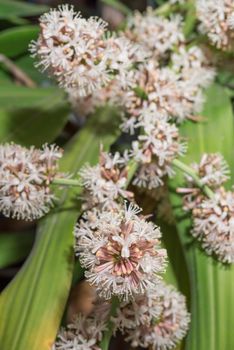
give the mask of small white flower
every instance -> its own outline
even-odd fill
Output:
[[[192,68],[192,72],[193,76],[182,77],[181,72],[170,68],[158,68],[155,64],[155,62],[149,60],[146,64],[140,65],[135,75],[135,83],[136,87],[132,90],[127,91],[122,94],[119,104],[123,106],[128,114],[133,118],[137,119],[141,112],[142,108],[154,105],[158,113],[170,117],[175,118],[176,121],[181,122],[199,112],[203,104],[203,99],[201,86],[211,80],[210,75],[199,81],[198,76],[195,72],[195,68]],[[129,129],[133,131],[132,124],[128,126],[126,117],[122,126],[125,131]]]
[[[132,198],[133,194],[126,190],[127,182],[127,168],[126,166],[127,158],[121,157],[117,151],[113,156],[101,151],[98,165],[92,167],[87,165],[82,168],[80,172],[81,179],[81,183],[85,189],[84,198],[86,202],[85,207],[90,208],[96,205],[99,205],[99,207],[112,207],[112,208],[116,206],[119,198]]]
[[[213,44],[219,48],[225,50],[233,48],[234,40],[233,22],[234,10],[234,5],[233,0],[197,0],[196,3],[198,19],[200,20],[201,24],[200,28],[203,33],[207,34]]]
[[[229,179],[230,175],[230,171],[228,166],[222,155],[217,153],[212,154],[208,154],[204,153],[199,163],[195,163],[191,164],[191,166],[199,177],[202,184],[207,186],[213,190],[219,189],[219,187],[225,183]],[[184,210],[191,210],[199,206],[205,197],[202,191],[196,184],[190,176],[186,175],[185,177],[187,186],[178,190],[184,195],[183,199],[184,205]]]
[[[96,287],[98,292],[107,299],[114,295],[122,299],[126,300],[137,294],[143,294],[148,288],[157,283],[160,278],[160,274],[164,272],[166,255],[165,250],[160,248],[159,243],[159,239],[161,236],[160,230],[151,223],[146,222],[144,218],[137,215],[140,209],[137,206],[131,205],[125,209],[120,207],[115,211],[99,211],[95,210],[87,212],[77,226],[75,230],[76,241],[75,250],[80,259],[82,266],[87,269],[86,274],[88,281]]]
[[[0,145],[0,210],[5,216],[20,219],[31,220],[39,218],[49,211],[49,207],[52,205],[54,197],[50,190],[49,186],[58,171],[58,160],[61,158],[62,154],[61,150],[55,145],[50,146],[46,145],[40,150],[33,148],[27,149],[19,145],[11,144]]]
[[[68,5],[59,6],[58,10],[53,9],[48,13],[44,14],[40,19],[41,33],[37,41],[31,44],[31,52],[39,59],[38,66],[45,70],[55,77],[61,86],[69,90],[76,90],[78,95],[84,96],[106,84],[109,80],[107,65],[104,53],[103,40],[103,35],[106,29],[106,23],[100,19],[92,17],[88,19],[81,18],[80,13],[75,13],[73,7]]]
[[[105,320],[104,321],[102,315],[94,315],[87,317],[80,315],[78,315],[75,321],[67,326],[66,329],[61,329],[57,337],[57,339],[54,345],[54,350],[102,350],[98,345],[102,338],[103,331],[105,331],[107,326]]]
[[[193,46],[187,49],[183,46],[180,46],[178,52],[172,54],[172,67],[174,71],[180,74],[182,80],[186,82],[191,86],[193,86],[194,94],[201,88],[205,88],[209,86],[213,82],[215,75],[215,69],[210,66],[208,59],[200,48],[196,46]]]
[[[192,167],[196,172],[199,176],[202,183],[212,188],[218,188],[230,178],[230,171],[229,167],[227,163],[221,154],[215,153],[213,154],[203,154],[199,164],[195,163],[191,165]],[[187,177],[191,184],[192,181],[193,182],[191,178]]]
[[[133,347],[138,347],[138,346],[160,350],[172,349],[186,335],[190,320],[190,316],[186,308],[185,297],[178,292],[171,286],[162,282],[152,290],[148,290],[144,296],[137,296],[134,301],[122,303],[114,321],[116,329],[120,329],[124,333],[126,341],[129,341]]]
[[[126,35],[132,40],[140,44],[145,52],[150,57],[158,58],[163,57],[176,45],[184,41],[184,36],[182,30],[182,20],[180,16],[175,16],[168,19],[163,18],[155,15],[153,9],[148,8],[146,13],[144,14],[137,12],[133,16],[128,18],[127,24]]]
[[[215,254],[220,261],[229,264],[234,263],[234,193],[226,191],[222,187],[220,189],[216,191],[214,198],[203,200],[200,205],[193,209],[193,227],[192,234],[202,242],[202,245],[208,254]]]
[[[106,86],[114,76],[118,75],[120,83],[124,86],[131,85],[131,75],[129,72],[134,62],[140,61],[144,60],[144,54],[139,52],[138,47],[123,36],[121,37],[105,37],[106,29],[107,24],[99,18],[93,17],[86,19],[82,18],[79,13],[74,12],[73,7],[68,5],[59,6],[57,10],[52,10],[48,13],[44,14],[40,19],[41,32],[37,41],[32,43],[30,47],[32,54],[39,59],[37,66],[43,70],[47,70],[51,75],[55,77],[61,87],[65,88],[68,93],[74,99],[87,96],[100,89]]]
[[[135,184],[150,188],[149,189],[163,185],[162,177],[167,175],[171,176],[174,174],[171,163],[175,158],[184,154],[186,150],[186,144],[180,142],[179,131],[175,124],[169,122],[168,118],[158,113],[156,109],[151,107],[142,109],[142,112],[138,119],[139,119],[137,126],[142,128],[142,132],[138,137],[138,141],[134,141],[130,155],[141,165],[134,181]]]

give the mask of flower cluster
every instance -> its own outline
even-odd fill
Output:
[[[141,164],[137,174],[134,180],[134,184],[151,189],[162,185],[163,183],[162,178],[167,175],[172,176],[174,173],[171,164],[172,160],[179,156],[184,154],[186,150],[186,144],[181,142],[178,129],[175,124],[169,122],[168,117],[162,114],[159,114],[153,107],[142,109],[142,114],[139,116],[137,125],[142,131],[138,136],[138,140],[133,142],[132,147],[131,155],[137,162]]]
[[[146,221],[144,217],[139,216],[140,209],[135,205],[131,204],[127,207],[120,207],[116,210],[106,210],[102,211],[94,210],[86,212],[80,221],[75,230],[76,241],[75,250],[80,259],[82,266],[86,268],[86,277],[91,284],[95,285],[99,293],[107,299],[114,295],[126,300],[137,294],[143,294],[146,290],[154,285],[160,278],[160,274],[165,270],[166,260],[166,251],[160,247],[160,241],[161,233],[159,229],[151,223]]]
[[[84,209],[91,208],[95,206],[99,206],[99,208],[113,208],[119,205],[117,202],[120,197],[130,199],[133,197],[133,193],[126,190],[128,172],[126,163],[128,158],[121,157],[117,151],[113,156],[105,152],[101,151],[99,158],[99,164],[95,166],[85,165],[80,171],[81,183],[85,189],[84,195],[85,203]]]
[[[234,45],[234,5],[233,0],[196,0],[197,14],[201,24],[200,28],[202,33],[207,34],[212,43],[218,48],[225,50],[229,50],[233,49]]]
[[[161,350],[164,350],[174,348],[179,341],[184,337],[188,329],[190,320],[190,316],[187,310],[184,296],[177,292],[174,287],[161,283],[154,289],[148,290],[144,296],[138,296],[134,301],[122,303],[114,320],[116,328],[121,330],[124,334],[127,341],[131,342],[131,346],[136,347],[140,346],[146,348]]]
[[[168,54],[168,52],[172,50],[174,46],[183,43],[185,40],[182,29],[182,18],[178,15],[168,19],[162,17],[156,16],[152,8],[148,8],[144,15],[138,12],[137,12],[132,16],[128,18],[126,25],[125,35],[132,41],[137,43],[142,46],[142,49],[146,52],[148,57],[156,59],[160,59]]]
[[[53,10],[41,18],[41,33],[37,42],[32,45],[32,49],[39,58],[39,64],[56,76],[59,82],[69,93],[70,99],[77,112],[86,115],[92,112],[98,107],[108,103],[121,109],[123,116],[122,131],[138,135],[129,153],[139,164],[139,170],[134,183],[142,187],[154,188],[162,185],[164,176],[173,174],[171,163],[177,157],[184,154],[185,148],[180,139],[175,123],[190,119],[198,120],[197,116],[201,110],[203,103],[202,89],[210,84],[214,78],[215,72],[208,62],[207,58],[199,47],[193,46],[187,49],[185,39],[182,30],[182,23],[181,18],[176,16],[168,19],[155,15],[153,10],[149,8],[145,14],[136,13],[128,18],[125,30],[117,35],[105,35],[106,25],[100,20],[92,18],[86,20],[67,6],[62,6],[57,10]],[[103,198],[102,202],[106,202],[106,196],[101,188],[105,175],[100,174],[100,167],[96,166],[93,173],[91,168],[83,169],[81,174],[87,191],[92,197],[96,204],[94,192]],[[121,178],[113,184],[113,179],[104,184],[104,191],[113,192],[113,201],[124,184],[124,179],[121,174]],[[62,56],[58,60],[58,51]],[[94,180],[94,172],[98,178]],[[125,198],[127,193],[121,193]],[[168,68],[168,61],[172,62]],[[97,198],[100,203],[102,198]]]
[[[203,154],[201,159],[199,163],[195,163],[191,164],[191,167],[199,177],[200,181],[203,186],[207,186],[214,191],[218,189],[229,179],[229,175],[230,171],[228,166],[222,155],[217,153],[212,154]],[[198,187],[196,183],[191,176],[187,175],[186,176],[187,187],[179,190],[184,194],[184,210],[193,210],[198,205],[206,198],[202,190]]]
[[[59,332],[55,343],[53,346],[52,350],[89,350],[101,350],[101,347],[98,345],[102,339],[103,333],[107,328],[107,322],[110,309],[109,304],[100,302],[102,300],[97,300],[90,314],[87,316],[78,313],[77,317],[73,320],[74,321],[65,327],[67,328],[62,328]]]
[[[199,164],[193,164],[192,166],[198,176],[200,176],[201,186],[207,186],[214,191],[212,198],[207,198],[200,187],[199,189],[191,177],[187,176],[188,187],[180,190],[184,195],[184,210],[192,210],[193,224],[192,234],[202,242],[202,246],[208,254],[215,254],[219,260],[225,263],[234,263],[234,193],[226,190],[221,186],[229,179],[229,169],[223,157],[219,154],[204,154]]]
[[[93,17],[86,19],[82,18],[80,14],[75,12],[72,6],[65,5],[58,7],[58,10],[54,9],[43,15],[40,19],[41,32],[37,41],[31,43],[31,53],[38,58],[38,66],[56,78],[61,87],[65,88],[73,97],[85,96],[102,87],[108,84],[112,77],[119,74],[119,80],[124,84],[128,69],[132,66],[134,59],[138,59],[137,51],[138,47],[134,45],[125,37],[111,37],[105,36],[107,24],[99,18]]]
[[[215,192],[214,198],[203,200],[200,205],[193,209],[192,213],[193,217],[193,227],[192,234],[200,240],[202,241],[202,245],[208,254],[215,254],[220,261],[230,264],[234,262],[234,193],[221,188]]]
[[[6,144],[0,146],[0,210],[5,216],[20,219],[31,220],[39,218],[50,210],[49,209],[53,202],[54,196],[51,192],[49,186],[58,172],[58,161],[62,156],[62,151],[55,145],[50,146],[46,145],[40,150],[33,147],[29,149],[15,144]]]

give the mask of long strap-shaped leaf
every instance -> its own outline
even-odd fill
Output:
[[[1,319],[0,324],[0,350],[49,350],[55,338],[65,306],[71,283],[73,268],[73,228],[79,214],[75,202],[77,190],[67,188],[63,190],[61,199],[62,209],[53,212],[40,222],[34,247],[26,263],[13,281],[3,292],[0,298]],[[76,172],[84,162],[97,162],[100,143],[109,146],[114,140],[114,116],[105,113],[95,115],[87,125],[71,143],[66,151],[62,165],[63,171]]]
[[[228,350],[233,348],[234,342],[234,335],[233,331],[234,323],[234,313],[231,311],[234,307],[234,268],[231,266],[224,266],[205,254],[200,248],[199,244],[194,240],[189,232],[191,228],[191,220],[184,218],[184,213],[181,209],[181,198],[174,193],[171,197],[172,202],[177,219],[177,227],[184,250],[190,277],[191,297],[191,310],[192,316],[191,329],[186,342],[186,350],[222,350]],[[221,152],[229,164],[232,170],[234,170],[234,145],[233,138],[234,134],[232,109],[228,95],[221,87],[214,84],[207,93],[207,101],[202,115],[208,119],[196,125],[191,122],[183,126],[181,132],[188,138],[189,144],[189,151],[184,160],[188,164],[194,161],[198,161],[203,152]],[[179,173],[175,180],[170,181],[172,186],[180,186],[183,182],[183,176]]]

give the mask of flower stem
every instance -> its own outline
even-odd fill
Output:
[[[70,186],[74,186],[81,187],[80,181],[76,179],[62,178],[55,178],[52,183],[56,185]]]
[[[109,316],[109,320],[106,331],[103,333],[103,337],[99,345],[102,350],[108,350],[111,338],[113,334],[114,324],[112,319],[111,318],[115,316],[116,316],[117,310],[119,306],[120,303],[118,298],[116,297],[112,297],[111,308]]]
[[[178,169],[187,174],[194,180],[197,185],[204,193],[208,198],[212,198],[214,197],[214,193],[208,186],[204,185],[199,177],[195,171],[190,167],[179,160],[178,159],[174,159],[172,162],[173,165]]]

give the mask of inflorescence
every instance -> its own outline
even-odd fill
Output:
[[[191,165],[197,175],[198,175],[203,186],[208,186],[213,191],[213,195],[210,199],[203,193],[202,188],[199,188],[190,176],[186,176],[187,187],[178,190],[184,195],[184,209],[191,212],[193,220],[193,228],[191,232],[193,236],[197,238],[202,242],[202,246],[209,255],[215,254],[220,261],[224,263],[234,263],[234,193],[226,190],[223,186],[229,179],[230,172],[228,166],[221,154],[204,154],[201,159],[200,163]]]
[[[46,145],[40,150],[33,147],[29,149],[15,144],[0,145],[0,210],[5,216],[19,219],[30,220],[37,219],[46,214],[53,203],[54,196],[50,189],[50,185],[58,171],[58,161],[62,156],[62,151],[55,145],[50,146]]]
[[[119,298],[116,315],[111,318],[115,330],[121,330],[131,345],[160,350],[172,349],[184,337],[188,329],[190,316],[186,308],[185,298],[171,286],[166,285],[162,280],[166,265],[166,250],[161,247],[161,231],[141,213],[141,209],[134,202],[134,194],[127,189],[129,181],[129,162],[135,162],[138,168],[132,184],[150,189],[162,188],[167,176],[171,177],[175,175],[174,165],[186,172],[187,187],[177,190],[184,194],[184,209],[192,214],[193,222],[192,235],[199,239],[208,254],[214,254],[224,263],[234,263],[234,194],[223,187],[229,176],[228,166],[220,154],[204,154],[199,164],[193,164],[189,167],[180,165],[178,158],[186,153],[187,146],[179,132],[179,125],[187,120],[199,121],[203,102],[203,89],[208,87],[215,78],[215,70],[202,48],[195,45],[187,45],[183,30],[183,19],[176,15],[169,18],[157,16],[151,8],[144,14],[136,13],[127,18],[125,29],[118,33],[109,33],[105,21],[95,17],[85,19],[70,6],[64,5],[45,14],[40,19],[41,31],[38,40],[32,43],[30,50],[37,60],[37,67],[51,75],[66,92],[76,111],[86,116],[100,106],[108,104],[118,107],[122,116],[121,130],[132,135],[133,141],[124,154],[108,154],[101,149],[98,164],[94,166],[86,165],[81,169],[79,183],[83,188],[83,215],[74,229],[75,251],[85,272],[86,280],[95,287],[100,305],[88,316],[79,315],[74,321],[59,333],[53,349],[60,350],[70,349],[99,350],[102,337],[107,328],[110,311],[110,299]],[[4,215],[27,220],[37,219],[48,212],[54,198],[50,185],[54,183],[67,185],[78,184],[76,180],[62,180],[57,164],[63,153],[58,147],[45,145],[40,151],[34,148],[27,149],[18,145],[7,144],[0,147],[0,209]],[[231,0],[202,1],[197,0],[198,17],[201,23],[200,28],[218,48],[229,49],[233,44],[233,5]],[[171,4],[183,5],[184,1],[170,0]]]
[[[200,29],[203,34],[207,34],[212,43],[218,48],[224,50],[232,50],[234,47],[234,5],[233,0],[196,0],[198,18],[201,22]]]

